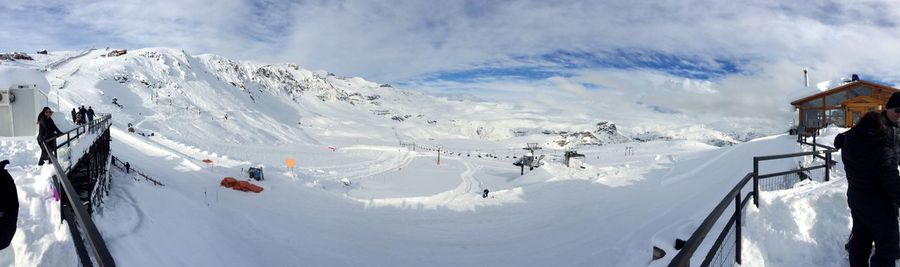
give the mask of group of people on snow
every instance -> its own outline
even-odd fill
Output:
[[[838,135],[834,141],[835,147],[842,149],[842,158],[848,183],[847,199],[852,221],[851,235],[845,247],[848,251],[850,266],[895,266],[896,261],[900,256],[900,224],[898,224],[898,206],[900,206],[900,172],[897,167],[900,163],[900,106],[900,92],[892,94],[882,111],[869,111],[849,130]]]
[[[86,110],[83,104],[76,112],[76,108],[72,108],[71,115],[72,121],[77,125],[82,125],[87,124],[93,122],[95,114],[93,109],[89,106]]]

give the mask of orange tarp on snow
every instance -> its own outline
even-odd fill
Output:
[[[229,188],[235,186],[237,183],[236,179],[232,177],[226,177],[221,181],[220,185]]]
[[[224,187],[231,188],[235,190],[247,192],[248,191],[256,193],[260,193],[264,190],[262,187],[258,186],[246,181],[238,181],[232,177],[225,177],[220,184]]]

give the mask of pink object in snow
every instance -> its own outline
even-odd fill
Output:
[[[60,196],[58,191],[55,185],[51,183],[52,198],[56,201],[60,201]]]

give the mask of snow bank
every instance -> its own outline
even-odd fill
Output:
[[[34,85],[46,95],[50,93],[50,85],[43,73],[37,70],[19,67],[5,66],[0,65],[0,89],[8,89],[13,86],[20,85]]]
[[[844,266],[848,264],[844,247],[850,233],[851,221],[846,195],[847,183],[845,178],[825,183],[808,183],[794,189],[761,193],[760,208],[750,205],[747,210],[743,236],[744,258],[744,266]]]
[[[13,260],[12,266],[71,266],[78,262],[67,224],[62,224],[59,202],[51,198],[51,176],[54,172],[49,164],[41,168],[31,164],[37,161],[36,154],[40,153],[35,140],[20,139],[0,138],[0,159],[9,159],[11,163],[7,167],[17,186],[17,193],[20,206],[16,233],[12,241],[11,248],[14,253],[14,259],[5,258],[0,260],[0,264]]]

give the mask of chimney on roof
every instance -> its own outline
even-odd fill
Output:
[[[851,77],[851,82],[859,81],[859,76],[856,74],[852,74]]]
[[[805,83],[805,87],[809,87],[809,84],[808,71],[805,67],[803,70]]]

